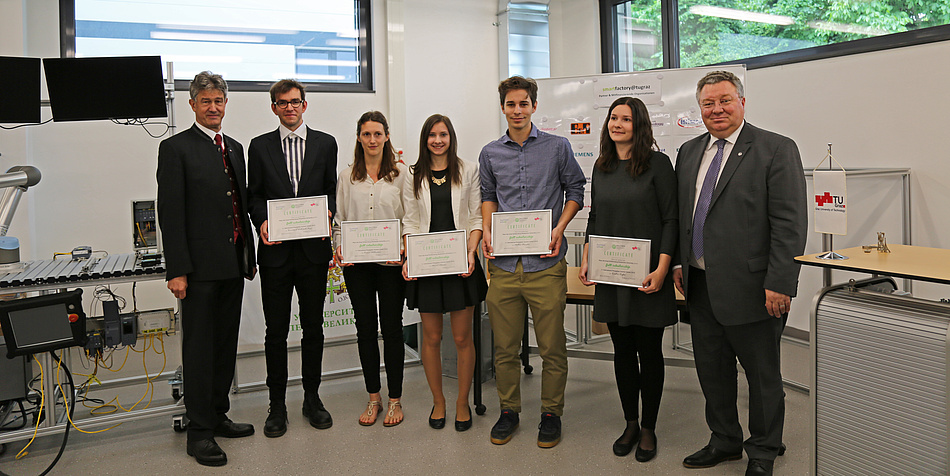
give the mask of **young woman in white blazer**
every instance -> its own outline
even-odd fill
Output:
[[[421,356],[427,380],[433,395],[433,407],[428,421],[432,428],[441,429],[446,425],[446,400],[442,390],[441,345],[444,313],[450,313],[452,332],[458,355],[458,381],[459,389],[456,405],[455,430],[464,431],[471,427],[472,421],[468,398],[473,381],[475,352],[472,336],[474,306],[483,300],[487,291],[486,279],[477,255],[482,233],[480,182],[477,163],[461,160],[457,155],[457,136],[449,118],[437,113],[426,120],[421,132],[418,161],[411,168],[411,177],[403,183],[403,202],[406,210],[403,219],[403,234],[458,230],[466,230],[469,268],[466,274],[418,278],[408,278],[406,265],[402,274],[407,281],[407,307],[418,310],[422,319],[423,335]]]

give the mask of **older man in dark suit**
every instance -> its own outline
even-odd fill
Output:
[[[250,221],[247,214],[244,159],[242,145],[221,132],[227,99],[227,85],[221,76],[206,71],[196,75],[190,86],[190,104],[195,114],[195,125],[161,142],[158,157],[158,218],[162,233],[165,254],[167,287],[180,300],[183,337],[182,352],[185,404],[188,426],[187,452],[203,465],[218,466],[226,464],[227,456],[214,440],[215,436],[230,438],[248,436],[254,433],[253,425],[234,423],[227,417],[230,387],[233,379],[245,278],[252,279],[256,271]]]
[[[714,71],[702,78],[697,85],[697,97],[708,133],[687,142],[679,150],[676,165],[679,187],[681,245],[679,252],[682,268],[674,270],[674,283],[686,296],[690,312],[696,369],[706,401],[706,421],[712,433],[707,446],[683,460],[686,468],[708,468],[724,461],[741,459],[743,447],[749,458],[746,475],[771,475],[775,457],[783,450],[784,398],[780,360],[780,342],[792,298],[796,295],[800,267],[792,258],[803,253],[807,227],[805,183],[799,151],[791,139],[756,127],[744,121],[745,98],[741,81],[730,72]],[[744,441],[737,410],[737,358],[747,377],[750,399],[749,438]]]
[[[271,110],[281,121],[278,129],[253,139],[249,145],[248,179],[250,215],[259,232],[258,261],[261,267],[262,301],[266,325],[265,354],[270,406],[264,429],[265,437],[280,437],[286,432],[287,414],[285,400],[288,375],[287,346],[293,289],[297,290],[300,324],[303,334],[301,342],[301,370],[304,390],[303,413],[314,428],[325,429],[332,427],[332,418],[319,397],[324,339],[323,328],[323,310],[329,261],[333,258],[329,238],[315,238],[282,242],[270,242],[268,230],[267,200],[326,195],[330,216],[335,210],[338,148],[335,139],[328,134],[308,128],[302,119],[307,107],[304,86],[295,80],[286,79],[277,82],[270,88]]]

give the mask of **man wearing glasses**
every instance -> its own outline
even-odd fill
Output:
[[[292,79],[283,79],[270,87],[271,109],[281,122],[278,129],[255,138],[251,141],[248,152],[248,184],[250,216],[259,234],[258,259],[261,270],[262,303],[266,326],[265,341],[265,356],[270,406],[264,429],[265,437],[281,437],[287,429],[286,390],[288,375],[287,339],[291,321],[291,302],[294,288],[298,295],[299,323],[303,333],[301,343],[301,373],[304,390],[303,413],[313,428],[326,429],[332,427],[332,418],[319,397],[324,339],[323,328],[323,314],[328,266],[333,256],[329,238],[316,238],[279,242],[269,241],[267,200],[327,195],[329,214],[335,213],[337,145],[333,136],[309,128],[304,124],[303,115],[307,108],[304,85]]]
[[[256,272],[250,222],[247,213],[243,146],[221,131],[227,100],[227,85],[221,76],[206,71],[198,74],[191,83],[189,103],[195,114],[195,125],[161,142],[158,154],[158,217],[163,237],[167,287],[180,302],[183,332],[182,355],[186,415],[188,419],[187,453],[203,465],[220,466],[227,463],[226,456],[213,437],[238,438],[254,434],[253,425],[232,422],[226,414],[229,409],[229,394],[234,373],[245,278],[251,280]]]
[[[686,468],[708,468],[725,461],[742,459],[743,449],[749,458],[746,476],[771,476],[776,456],[783,453],[784,393],[781,372],[781,337],[786,324],[791,300],[796,295],[800,266],[792,259],[803,253],[807,235],[806,188],[799,149],[792,139],[756,127],[744,121],[745,91],[739,78],[726,71],[712,71],[697,83],[696,97],[708,132],[681,145],[676,162],[680,210],[680,256],[682,268],[673,269],[674,284],[686,297],[690,313],[696,371],[706,400],[705,415],[711,435],[706,446],[683,460]],[[742,365],[749,387],[748,437],[744,442],[737,409],[737,361]]]

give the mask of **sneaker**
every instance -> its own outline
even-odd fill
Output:
[[[502,445],[508,443],[511,439],[513,434],[519,425],[519,417],[517,413],[511,410],[502,410],[498,420],[492,428],[491,433],[491,443],[498,445]]]
[[[561,434],[561,424],[560,417],[550,412],[544,412],[541,416],[541,421],[539,425],[538,442],[538,446],[542,448],[551,448],[555,446],[559,443]]]

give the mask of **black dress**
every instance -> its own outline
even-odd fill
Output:
[[[407,283],[407,308],[429,313],[443,313],[461,310],[483,301],[487,292],[487,284],[480,262],[476,259],[474,272],[467,279],[456,275],[425,277]],[[430,183],[431,217],[428,232],[452,231],[456,229],[454,221],[450,180],[446,180],[440,185]],[[446,171],[432,171],[433,178],[440,181],[446,178]]]
[[[645,239],[651,240],[651,256],[650,271],[656,270],[661,253],[673,256],[677,245],[677,193],[676,178],[670,159],[665,154],[654,151],[648,171],[634,178],[626,171],[626,164],[622,162],[611,172],[605,172],[595,169],[592,175],[592,205],[588,221],[587,234]],[[654,294],[645,294],[637,288],[602,284],[596,285],[593,319],[599,322],[616,323],[622,326],[635,325],[658,328],[674,324],[677,320],[672,268],[667,274],[662,289]]]

